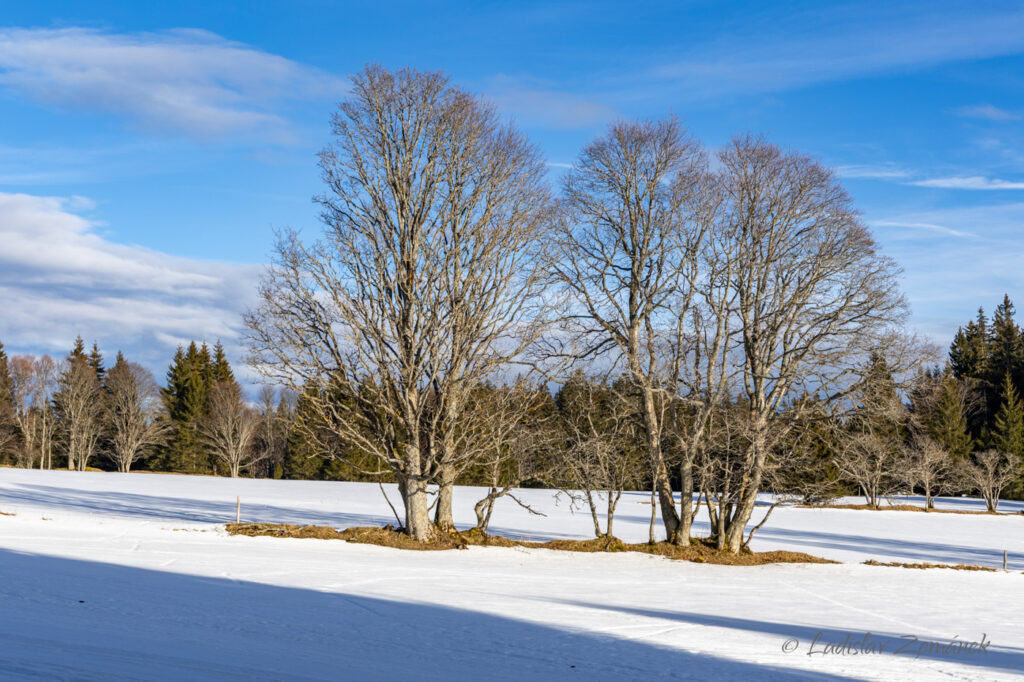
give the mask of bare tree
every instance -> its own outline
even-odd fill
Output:
[[[1014,455],[993,450],[988,450],[974,453],[973,460],[963,463],[961,467],[961,473],[966,484],[975,489],[980,493],[986,504],[987,511],[994,513],[998,511],[998,506],[1003,489],[1011,483],[1020,475],[1022,468],[1020,458]]]
[[[208,396],[207,413],[201,424],[201,436],[212,454],[227,465],[232,478],[238,478],[242,467],[250,466],[263,455],[252,448],[252,444],[259,422],[257,414],[243,402],[240,388],[236,382],[222,382],[215,385]]]
[[[637,388],[638,413],[642,416],[647,454],[655,479],[663,522],[669,537],[676,537],[680,520],[675,508],[663,447],[666,406],[677,391],[665,356],[666,338],[676,327],[676,320],[685,316],[693,294],[697,248],[703,235],[703,223],[690,221],[687,209],[706,174],[705,159],[698,145],[688,138],[676,118],[659,121],[615,123],[605,135],[586,146],[564,182],[564,224],[553,274],[567,297],[566,320],[572,328],[574,344],[566,351],[577,359],[596,361],[609,358],[614,366],[622,364]]]
[[[110,454],[120,472],[129,472],[133,464],[150,449],[165,441],[170,431],[170,423],[164,416],[160,390],[152,373],[138,364],[126,362],[119,356],[118,361],[107,375],[106,386],[109,393],[108,422],[110,429]]]
[[[38,432],[37,425],[38,413],[33,399],[35,395],[33,366],[34,360],[31,356],[24,355],[11,358],[9,368],[11,381],[10,390],[14,411],[15,430],[11,431],[12,441],[16,435],[20,437],[17,459],[20,465],[32,468],[37,456],[42,460],[37,441]]]
[[[522,379],[510,386],[479,388],[473,395],[460,422],[459,447],[464,453],[464,458],[473,463],[472,470],[481,472],[487,479],[486,493],[474,506],[477,523],[475,528],[487,533],[497,501],[506,496],[531,513],[543,515],[521,499],[514,491],[528,481],[546,482],[558,463],[553,451],[558,445],[553,413],[544,414],[545,405],[551,403],[544,387],[532,387]]]
[[[58,380],[58,390],[54,397],[60,420],[67,450],[68,469],[85,471],[91,458],[96,454],[102,433],[105,407],[103,391],[96,373],[84,355],[73,355],[64,364]]]
[[[638,488],[646,471],[644,452],[638,448],[640,427],[637,419],[635,398],[620,393],[603,382],[584,379],[574,381],[561,409],[569,443],[562,453],[562,474],[566,484],[563,490],[574,502],[585,502],[590,511],[596,537],[613,537],[615,512],[623,491]],[[602,532],[599,514],[600,497],[604,498],[605,527]]]
[[[255,447],[261,451],[260,466],[260,474],[269,477],[275,476],[275,470],[283,465],[287,447],[287,438],[295,402],[293,392],[287,390],[279,391],[269,385],[264,385],[260,389],[258,396],[258,409],[260,423],[255,440]]]
[[[870,349],[888,348],[907,311],[897,286],[898,266],[880,253],[845,192],[832,173],[808,157],[784,151],[760,139],[741,136],[719,154],[728,207],[727,229],[734,263],[731,276],[736,295],[735,313],[740,334],[741,393],[747,414],[749,440],[744,455],[736,507],[726,529],[728,549],[739,552],[776,439],[784,437],[793,415],[785,413],[797,393],[819,393],[827,397],[843,394]]]
[[[319,198],[326,228],[324,241],[305,247],[293,233],[280,240],[277,261],[262,283],[260,305],[247,316],[254,365],[265,375],[298,391],[317,385],[310,407],[335,435],[384,467],[366,473],[395,473],[405,506],[405,530],[417,540],[428,540],[435,533],[428,514],[427,485],[439,482],[438,522],[448,526],[456,449],[451,439],[460,410],[472,388],[515,359],[539,332],[536,310],[550,201],[544,182],[546,169],[538,152],[516,130],[502,125],[493,107],[450,85],[443,74],[404,69],[393,73],[372,65],[353,78],[352,95],[332,117],[335,145],[321,154],[320,168],[329,191]]]
[[[896,466],[895,473],[897,478],[905,484],[923,490],[925,497],[925,511],[934,510],[934,497],[955,485],[955,462],[950,453],[934,439],[922,433],[914,435],[912,446],[906,450],[906,455]]]
[[[57,427],[57,422],[53,404],[60,367],[49,355],[43,355],[32,362],[32,383],[33,424],[40,455],[39,469],[52,469],[54,443]]]

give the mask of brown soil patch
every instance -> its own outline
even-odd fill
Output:
[[[977,565],[960,564],[954,565],[946,564],[924,563],[879,562],[875,560],[866,560],[863,564],[873,566],[898,567],[916,569],[931,569],[935,568],[959,570],[997,572],[998,569],[990,567],[985,567]]]
[[[460,533],[439,534],[432,542],[420,543],[392,527],[354,527],[342,531],[322,526],[304,526],[281,524],[240,523],[226,525],[229,534],[278,537],[331,539],[412,550],[436,550],[463,549],[470,546],[524,547],[579,552],[635,552],[663,556],[669,559],[723,565],[759,565],[773,563],[839,563],[799,552],[775,551],[758,553],[747,550],[735,555],[727,551],[718,550],[703,541],[694,539],[688,547],[681,547],[664,542],[655,544],[641,543],[635,544],[625,543],[616,538],[597,538],[586,540],[560,540],[545,542],[530,542],[489,535],[474,530]]]

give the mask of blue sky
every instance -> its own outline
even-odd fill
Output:
[[[311,197],[321,189],[314,154],[330,141],[327,121],[333,105],[345,96],[347,76],[369,62],[447,71],[457,83],[490,97],[544,149],[555,180],[584,144],[617,117],[659,117],[674,111],[710,149],[745,131],[762,133],[783,146],[813,154],[838,171],[884,251],[901,262],[916,329],[944,345],[981,304],[990,310],[1005,292],[1023,304],[1024,221],[1024,8],[1018,3],[865,2],[486,3],[193,2],[0,3],[0,334],[9,351],[64,355],[76,333],[112,354],[119,348],[162,374],[177,342],[222,339],[237,362],[241,313],[253,298],[256,278],[271,248],[274,228],[319,229]]]

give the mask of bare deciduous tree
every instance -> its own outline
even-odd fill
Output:
[[[240,388],[236,382],[222,382],[215,385],[208,394],[207,413],[201,424],[201,436],[212,454],[227,465],[232,478],[238,477],[242,468],[252,464],[263,455],[252,448],[252,441],[259,423],[258,415],[243,402]]]
[[[1022,465],[1020,458],[1014,455],[993,450],[988,450],[974,453],[973,460],[963,463],[961,467],[961,473],[967,486],[978,490],[985,502],[988,511],[994,513],[998,511],[998,506],[1003,489],[1016,479],[1021,473]]]
[[[58,409],[68,457],[68,469],[85,471],[91,458],[96,454],[102,433],[105,407],[103,392],[96,373],[90,365],[86,356],[74,356],[65,362],[58,381],[58,391],[55,395],[55,403]]]
[[[895,473],[897,478],[905,484],[923,490],[925,497],[925,511],[934,510],[934,497],[956,486],[955,463],[951,455],[933,438],[920,433],[915,435],[911,447],[906,450],[906,455],[897,465]]]
[[[647,455],[654,475],[663,522],[669,537],[676,537],[680,521],[676,511],[664,453],[665,411],[676,390],[665,353],[670,335],[692,300],[698,247],[705,224],[691,220],[686,206],[694,201],[706,172],[705,159],[698,145],[686,136],[677,118],[662,121],[624,122],[613,125],[606,135],[589,144],[564,180],[564,227],[553,272],[569,301],[565,319],[572,326],[574,344],[568,350],[572,357],[587,360],[610,359],[613,365],[622,364],[637,388],[638,411],[643,421]]]
[[[164,442],[169,433],[170,424],[163,414],[163,404],[158,384],[150,371],[135,363],[124,362],[121,357],[107,375],[106,386],[109,393],[108,415],[110,455],[121,472],[129,472],[133,464],[145,454],[147,450]]]
[[[458,456],[451,440],[460,410],[472,388],[500,370],[537,336],[541,317],[534,314],[550,201],[544,182],[546,169],[539,154],[516,130],[502,125],[493,107],[450,85],[444,75],[405,69],[392,73],[372,65],[353,78],[352,96],[333,115],[334,146],[322,152],[320,167],[329,191],[319,199],[326,228],[324,241],[305,247],[293,233],[280,241],[276,263],[262,283],[260,306],[247,317],[254,364],[267,376],[298,391],[317,385],[309,406],[336,436],[396,474],[405,507],[405,530],[418,540],[428,540],[435,532],[428,515],[427,484],[435,480],[441,485],[438,522],[449,525],[453,461]]]
[[[741,388],[747,415],[749,433],[735,510],[726,530],[729,550],[739,552],[773,446],[788,430],[779,427],[793,417],[784,413],[796,393],[840,394],[869,350],[889,347],[896,329],[905,317],[906,307],[897,287],[898,266],[880,253],[846,193],[830,171],[806,156],[786,152],[760,139],[742,136],[719,154],[729,210],[727,227],[733,256],[732,285],[735,289],[737,326],[740,334]]]
[[[566,398],[562,410],[568,441],[563,451],[561,473],[567,484],[562,490],[575,502],[585,502],[591,514],[596,537],[613,537],[615,510],[624,490],[638,488],[646,469],[644,453],[638,449],[640,426],[636,418],[636,402],[633,396],[622,395],[603,382],[584,380],[573,382],[573,390]],[[602,532],[599,511],[600,497],[604,498],[605,527]]]

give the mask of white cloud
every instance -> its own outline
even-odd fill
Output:
[[[198,30],[181,30],[153,33],[115,34],[80,28],[58,29],[0,29],[0,85],[19,91],[42,103],[78,111],[101,111],[116,114],[148,127],[179,132],[199,138],[241,134],[259,134],[283,141],[288,138],[287,124],[276,109],[284,100],[339,95],[344,87],[340,80],[310,67]]]
[[[953,176],[955,177],[936,178],[916,181],[908,183],[915,186],[948,189],[977,190],[1017,190],[1024,189],[1024,182],[1018,181],[1010,181],[998,179],[992,179],[980,176]]]
[[[173,257],[141,247],[116,244],[97,234],[98,223],[79,214],[91,208],[89,200],[75,196],[71,199],[0,193],[0,300],[4,300],[4,312],[0,320],[0,338],[11,352],[64,354],[77,334],[89,341],[97,340],[108,355],[119,349],[159,373],[167,366],[176,344],[190,339],[223,340],[236,360],[240,355],[238,344],[243,310],[253,300],[260,267],[208,262]]]
[[[835,171],[838,176],[842,178],[858,179],[862,178],[877,179],[895,179],[907,177],[908,173],[901,169],[890,166],[856,165],[845,165],[836,167]]]
[[[923,230],[945,235],[963,238],[975,238],[978,236],[969,232],[957,230],[941,225],[933,223],[919,222],[885,221],[875,221],[870,224],[875,227],[887,227],[906,228],[914,230]]]
[[[961,107],[955,110],[956,115],[966,118],[972,118],[988,120],[998,122],[1004,122],[1020,120],[1021,116],[1013,112],[987,104],[982,105],[968,106]]]

